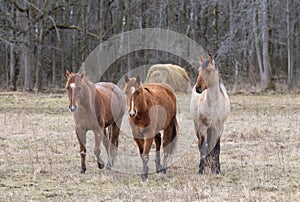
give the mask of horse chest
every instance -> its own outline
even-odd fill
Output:
[[[97,119],[94,113],[89,113],[85,110],[81,110],[79,107],[78,111],[73,113],[73,117],[76,125],[86,129],[91,130],[95,128],[99,127]]]
[[[143,117],[138,117],[130,118],[130,119],[132,123],[133,124],[137,127],[139,128],[143,128],[142,129],[147,127],[149,126],[151,121],[150,121],[149,117],[145,117],[147,116]]]

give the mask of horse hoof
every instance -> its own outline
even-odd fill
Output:
[[[221,173],[219,169],[216,169],[211,171],[213,172],[211,173],[219,175]]]
[[[108,163],[107,162],[106,167],[107,170],[111,170],[111,165],[112,164]]]
[[[86,169],[87,168],[81,168],[80,173],[83,174],[85,173]]]
[[[141,177],[142,182],[146,182],[148,178],[148,173],[144,173],[146,174],[142,174]]]
[[[167,173],[167,169],[165,168],[163,169],[162,170],[161,168],[160,173],[165,174]]]
[[[99,163],[98,161],[97,165],[98,163],[98,168],[101,169],[103,169],[105,165],[103,164],[105,163]]]
[[[162,169],[161,167],[163,166],[156,166],[156,173],[160,173]]]
[[[198,173],[199,175],[203,175],[204,173],[204,169],[199,169]]]

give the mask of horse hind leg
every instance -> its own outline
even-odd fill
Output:
[[[159,173],[162,167],[160,161],[160,156],[161,140],[161,134],[159,133],[155,136],[156,152],[156,161],[155,159],[156,167],[156,173]]]
[[[101,158],[100,154],[101,152],[100,148],[100,144],[103,138],[105,138],[104,131],[106,129],[100,129],[100,132],[97,131],[93,131],[94,133],[95,140],[94,153],[96,157],[97,161],[97,164],[99,169],[103,169],[104,167],[104,162]]]
[[[115,122],[110,126],[110,130],[109,147],[108,158],[108,162],[106,166],[106,168],[110,170],[113,165],[114,162],[117,155],[118,143],[118,142],[120,131],[119,125]]]
[[[106,150],[108,156],[109,154],[109,145],[110,131],[111,131],[109,127],[108,128],[104,130],[104,135],[103,144]]]
[[[172,124],[164,130],[163,143],[164,152],[163,163],[161,171],[161,173],[166,174],[167,170],[168,161],[169,157],[173,150],[174,150],[177,139],[177,132],[178,134],[177,127],[177,123],[176,118],[173,123],[174,124]]]

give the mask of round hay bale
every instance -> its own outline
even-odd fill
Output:
[[[185,69],[179,66],[171,64],[157,64],[150,67],[145,80],[145,84],[148,83],[166,83],[170,85],[174,90],[176,92],[189,93],[191,90],[190,79]]]

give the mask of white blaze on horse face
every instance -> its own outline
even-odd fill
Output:
[[[72,112],[76,110],[76,107],[74,103],[75,101],[74,90],[76,86],[75,83],[70,83],[70,86],[72,90],[72,95],[71,100],[72,98],[72,105],[70,109]]]
[[[132,95],[135,91],[136,90],[135,87],[131,87],[130,90],[131,88],[131,93]]]
[[[129,114],[132,118],[135,114],[134,105],[134,98],[132,95],[131,100],[131,107],[129,111]]]
[[[75,87],[75,83],[71,83],[70,86],[73,90]]]

